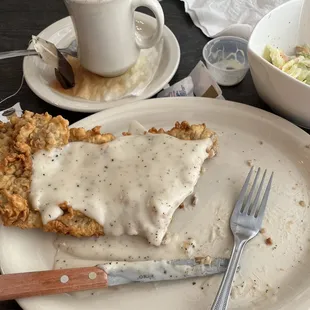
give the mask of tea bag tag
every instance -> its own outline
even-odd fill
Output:
[[[0,112],[0,121],[4,123],[8,121],[8,120],[11,116],[15,115],[19,117],[23,114],[23,111],[21,107],[19,102],[18,101],[15,105],[7,109]]]

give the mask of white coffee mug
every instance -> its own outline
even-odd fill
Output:
[[[102,76],[111,77],[120,75],[124,73],[136,63],[140,53],[140,49],[144,49],[152,47],[161,39],[164,25],[164,15],[161,6],[157,0],[64,0],[73,22],[77,38],[78,46],[78,56],[81,64],[85,69]],[[135,9],[140,6],[144,6],[152,10],[157,20],[157,27],[155,33],[150,37],[143,37],[136,32],[134,13]]]

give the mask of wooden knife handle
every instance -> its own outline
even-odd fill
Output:
[[[80,268],[66,269],[46,271],[23,273],[0,275],[0,300],[8,300],[29,297],[47,295],[66,293],[93,289],[104,288],[108,286],[107,281],[107,274],[101,269],[97,267],[88,267],[84,268]]]

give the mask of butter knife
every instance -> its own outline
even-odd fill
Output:
[[[9,300],[37,296],[49,295],[96,289],[125,284],[141,282],[145,283],[147,282],[180,280],[189,278],[204,277],[225,272],[227,268],[229,260],[222,258],[211,259],[208,257],[202,258],[179,260],[146,261],[132,262],[108,262],[92,267],[65,269],[0,275],[0,300]]]

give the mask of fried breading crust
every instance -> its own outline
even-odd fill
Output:
[[[11,117],[7,123],[0,122],[0,216],[5,226],[14,226],[25,229],[34,228],[40,228],[45,231],[71,235],[78,237],[96,236],[103,235],[104,231],[103,227],[94,220],[88,217],[81,212],[74,209],[65,202],[59,205],[64,213],[63,215],[45,225],[43,225],[39,211],[33,209],[28,199],[30,191],[32,172],[32,155],[36,152],[43,149],[49,150],[53,148],[64,146],[70,142],[79,141],[83,141],[98,144],[108,143],[116,138],[111,134],[101,134],[99,125],[91,130],[86,130],[82,128],[73,128],[69,129],[67,120],[63,119],[61,116],[53,117],[48,114],[35,114],[26,110],[23,115],[19,118],[15,116]],[[155,134],[165,133],[183,140],[196,140],[200,139],[211,138],[213,142],[213,146],[208,151],[211,158],[215,155],[217,148],[217,139],[215,133],[207,129],[205,124],[197,125],[190,125],[186,122],[178,123],[170,130],[166,131],[162,129],[151,128],[149,132]]]
[[[155,134],[159,134],[164,133],[182,140],[198,140],[210,138],[213,143],[210,149],[205,150],[209,153],[209,159],[215,156],[217,152],[218,144],[217,136],[214,132],[207,128],[205,124],[191,125],[188,122],[184,121],[180,123],[176,122],[174,127],[167,131],[161,128],[162,129],[151,128],[148,132]]]
[[[110,134],[100,134],[100,126],[87,131],[82,128],[76,128],[68,129],[69,122],[60,116],[53,117],[48,114],[34,114],[31,112],[26,111],[20,118],[15,116],[11,117],[8,123],[0,123],[0,214],[3,224],[7,226],[16,226],[22,228],[42,228],[46,231],[50,231],[77,236],[87,236],[103,234],[103,229],[98,223],[63,203],[61,207],[65,213],[54,221],[50,221],[47,225],[43,225],[40,213],[32,208],[28,199],[30,190],[32,171],[32,160],[31,155],[40,150],[44,149],[49,150],[56,147],[60,147],[65,145],[72,141],[82,141],[99,144],[105,143],[113,140],[114,136]]]

